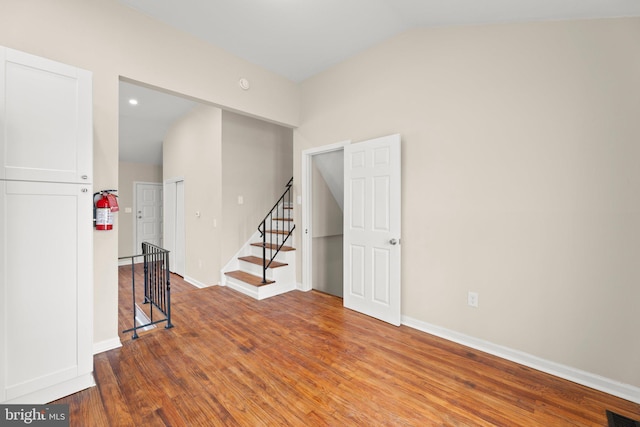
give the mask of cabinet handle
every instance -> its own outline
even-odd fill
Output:
[[[83,188],[82,187],[81,192],[85,193],[89,190],[87,188]]]
[[[80,177],[84,180],[88,179],[88,175],[83,175]]]

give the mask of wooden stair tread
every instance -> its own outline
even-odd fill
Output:
[[[267,230],[264,232],[269,233],[283,235],[288,235],[290,232],[286,230]]]
[[[251,246],[259,247],[263,247],[264,245],[267,249],[271,249],[275,250],[279,249],[277,244],[266,243],[266,245],[260,242],[258,243],[251,243]],[[295,250],[295,248],[288,246],[283,246],[280,250],[284,252],[291,251]]]
[[[262,278],[245,272],[244,271],[236,270],[237,271],[224,272],[225,275],[236,279],[257,287],[262,286],[269,284],[276,283],[272,280],[267,280],[267,284],[262,282]]]
[[[261,266],[263,266],[263,259],[259,257],[253,256],[243,256],[245,257],[240,257],[237,259],[247,262]],[[288,264],[280,262],[274,261],[272,261],[270,267],[268,268],[276,268],[281,267],[289,265]]]

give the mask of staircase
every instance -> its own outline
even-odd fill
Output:
[[[296,289],[295,250],[293,246],[293,237],[292,233],[295,228],[293,221],[293,204],[291,198],[292,179],[286,184],[286,190],[258,227],[256,231],[235,256],[223,269],[224,273],[221,278],[221,284],[259,300],[281,294]]]

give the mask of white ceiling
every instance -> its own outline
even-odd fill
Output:
[[[236,55],[297,82],[301,81],[345,59],[394,35],[415,27],[426,27],[528,21],[578,19],[640,15],[640,1],[636,0],[178,0],[118,0],[123,3],[161,21],[206,40]]]
[[[162,165],[162,142],[167,131],[172,123],[196,105],[196,103],[183,98],[120,80],[119,89],[119,157],[121,161]],[[137,99],[138,105],[129,104],[129,99]]]
[[[306,79],[392,36],[413,28],[531,21],[640,16],[640,0],[178,0],[118,0],[123,3],[145,14],[212,43],[248,61],[261,66],[296,82]],[[168,126],[194,104],[180,98],[155,92],[138,86],[121,82],[120,107],[120,160],[159,164],[161,156],[158,147]],[[140,97],[140,104],[133,109],[126,102],[132,96]]]

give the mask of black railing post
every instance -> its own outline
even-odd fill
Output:
[[[164,327],[167,329],[174,327],[171,321],[171,291],[170,278],[169,255],[169,251],[165,251],[165,263],[166,269],[165,267],[166,281],[166,305],[167,325]]]
[[[262,259],[263,263],[262,276],[262,283],[266,284],[266,252],[266,218],[263,220],[262,227],[263,240],[262,249],[263,254]]]
[[[124,331],[124,333],[133,331],[132,339],[138,338],[137,330],[143,328],[149,327],[162,322],[167,322],[165,328],[171,328],[174,326],[171,321],[170,292],[170,288],[169,251],[146,242],[142,242],[142,254],[118,258],[121,259],[131,259],[132,283],[133,327]],[[139,257],[143,257],[144,281],[144,298],[143,303],[149,303],[150,322],[143,325],[138,325],[137,315],[139,310],[136,303],[135,274],[135,264],[134,260]],[[154,308],[164,316],[164,319],[154,320]]]
[[[136,317],[135,296],[135,267],[134,260],[132,257],[131,261],[132,283],[132,295],[134,303],[133,318],[133,323],[135,327],[137,322]],[[134,333],[133,334],[132,339],[138,339],[137,330],[134,329]]]

